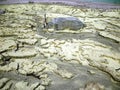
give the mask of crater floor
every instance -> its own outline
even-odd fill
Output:
[[[118,9],[105,10],[101,9],[97,9],[83,8],[71,6],[58,5],[38,4],[17,4],[15,5],[0,5],[0,10],[6,10],[5,14],[0,14],[0,89],[5,90],[7,89],[12,90],[90,90],[88,89],[84,89],[89,87],[92,88],[99,88],[102,90],[120,90],[120,10]],[[41,26],[44,22],[44,17],[45,13],[47,17],[47,22],[54,18],[59,17],[67,17],[71,16],[75,17],[79,19],[86,24],[86,27],[76,31],[72,30],[67,30],[69,29],[56,31],[53,29],[42,29]],[[96,90],[100,89],[95,89]]]

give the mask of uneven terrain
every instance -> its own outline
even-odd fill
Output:
[[[120,90],[120,9],[115,9],[109,10],[97,9],[83,8],[71,6],[58,5],[36,4],[20,4],[22,5],[16,4],[18,5],[0,5],[0,9],[7,11],[3,14],[0,14],[0,89],[3,90],[9,89],[7,90],[84,90],[84,89],[88,83],[96,83],[96,85],[102,88],[101,90]],[[76,31],[72,30],[67,30],[69,29],[56,31],[53,29],[41,29],[41,26],[44,22],[44,17],[45,13],[47,17],[47,22],[54,18],[59,17],[64,17],[73,16],[79,19],[86,24],[86,27]],[[7,56],[10,59],[6,59]]]

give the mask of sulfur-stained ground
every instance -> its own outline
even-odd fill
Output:
[[[93,83],[95,82],[98,86],[102,88],[101,90],[113,90],[119,90],[120,88],[120,28],[120,9],[107,10],[97,9],[83,8],[71,6],[56,5],[38,4],[17,4],[15,5],[0,5],[0,9],[7,12],[4,14],[0,14],[0,74],[0,89],[3,90],[9,89],[7,90],[84,90],[83,88],[89,83]],[[72,16],[76,17],[86,24],[86,27],[77,31],[70,30],[66,29],[66,30],[55,31],[52,29],[41,29],[41,25],[43,24],[44,20],[44,14],[48,15],[47,16],[47,22],[56,17],[65,17]],[[11,57],[7,60],[5,58],[7,57]]]

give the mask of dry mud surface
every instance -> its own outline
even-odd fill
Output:
[[[22,5],[16,4],[18,5],[0,5],[0,9],[6,10],[6,13],[0,15],[0,75],[0,89],[3,90],[93,90],[91,89],[84,89],[87,88],[98,88],[94,90],[120,90],[120,9],[106,10],[98,9],[80,8],[72,6],[56,5],[31,4],[20,4]],[[44,19],[44,14],[46,13],[48,21],[56,17],[65,17],[72,16],[76,17],[86,24],[86,27],[77,31],[67,30],[69,29],[56,31],[52,29],[45,30],[41,30],[39,25],[35,18],[40,22],[38,23],[43,23]],[[9,59],[5,59],[6,57],[10,57]]]

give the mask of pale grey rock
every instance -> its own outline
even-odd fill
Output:
[[[55,18],[50,22],[48,24],[49,28],[54,28],[54,30],[62,30],[67,29],[74,30],[78,30],[84,27],[84,24],[78,19],[74,17],[57,17],[59,18]]]

